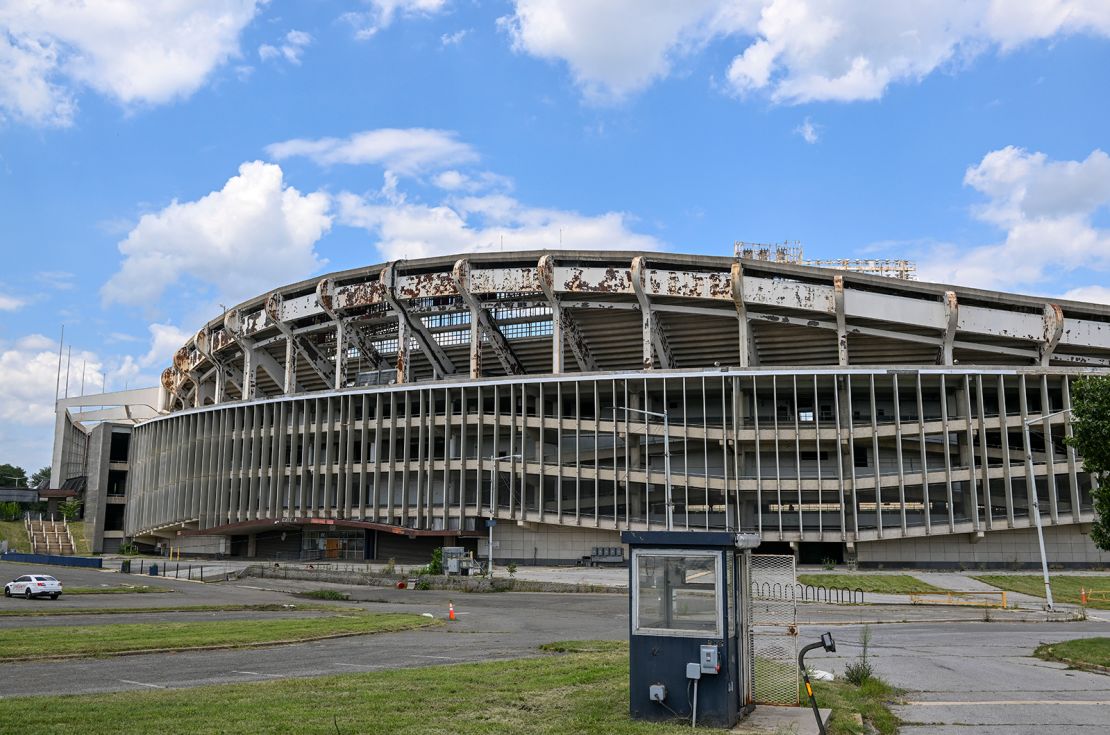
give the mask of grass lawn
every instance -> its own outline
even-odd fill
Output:
[[[1061,661],[1081,667],[1085,664],[1089,664],[1104,667],[1110,667],[1110,638],[1086,638],[1073,640],[1052,644],[1044,644],[1035,649],[1035,655],[1042,659]]]
[[[4,521],[0,523],[0,540],[7,540],[9,544],[9,550],[26,553],[30,553],[31,548],[29,539],[26,532],[26,527],[22,521]]]
[[[130,593],[136,594],[141,593],[168,593],[176,591],[170,588],[154,587],[143,585],[136,585],[120,584],[118,585],[108,585],[92,587],[64,587],[63,595],[119,594]]]
[[[112,625],[6,629],[0,640],[0,660],[26,660],[41,656],[47,651],[51,655],[99,656],[151,649],[170,649],[177,650],[206,647],[238,647],[342,635],[355,635],[403,630],[440,624],[435,620],[412,614],[377,614],[352,611],[344,613],[337,612],[310,618],[263,620],[221,620],[198,622],[125,623]]]
[[[1080,589],[1110,591],[1110,575],[1085,576],[1052,575],[1050,579],[1054,601],[1081,605]],[[998,588],[1044,598],[1045,592],[1042,575],[978,575],[973,578]],[[1092,600],[1087,603],[1088,607],[1110,609],[1110,595],[1106,595],[1108,599],[1100,600]]]
[[[489,732],[528,735],[614,734],[673,735],[690,732],[689,720],[672,724],[633,722],[628,717],[628,653],[624,642],[574,642],[545,648],[564,653],[517,660],[409,669],[176,690],[73,696],[0,699],[0,723],[18,723],[20,731],[40,733],[71,733],[78,722],[81,733],[286,733],[405,733],[415,735],[484,735]],[[867,697],[865,717],[889,694],[859,690],[838,694],[847,684],[820,684],[818,701],[857,707],[856,693]],[[864,730],[846,729],[835,716],[829,733],[840,735]]]
[[[296,611],[314,610],[334,612],[351,612],[352,608],[329,605],[310,604],[295,605],[269,604],[191,605],[148,607],[79,608],[33,607],[29,606],[4,610],[0,610],[0,617],[42,617],[83,615],[134,614],[180,612],[267,611]]]
[[[71,521],[68,525],[73,542],[76,555],[83,556],[90,556],[91,552],[86,532],[86,524],[82,521]]]
[[[939,592],[946,591],[909,575],[889,574],[799,574],[796,579],[799,583],[808,585],[852,589],[861,589],[866,593],[895,594],[905,594]]]

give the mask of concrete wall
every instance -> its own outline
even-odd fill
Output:
[[[1040,558],[1035,529],[988,532],[976,542],[968,535],[959,535],[863,542],[857,544],[857,561],[861,567],[896,566],[979,569],[1040,568]],[[1110,567],[1110,552],[1100,552],[1088,537],[1090,524],[1044,527],[1046,555],[1050,566],[1071,568]]]
[[[93,553],[102,553],[104,549],[104,533],[112,426],[106,422],[95,427],[89,435],[88,450],[87,480],[85,496],[84,519],[90,535],[89,539],[90,549]]]
[[[513,522],[499,521],[494,530],[494,557],[496,565],[514,561],[519,564],[532,564],[534,559],[541,564],[574,562],[591,553],[593,546],[620,546],[620,532],[595,529],[538,524],[530,524],[522,527]],[[478,557],[483,560],[488,558],[488,538],[481,538],[478,545]]]

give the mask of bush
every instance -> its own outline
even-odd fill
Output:
[[[432,589],[430,581],[424,576],[422,576],[417,579],[414,589],[419,590],[428,590]]]
[[[136,544],[131,541],[126,541],[121,543],[118,551],[121,554],[129,556],[134,556],[138,554],[139,550]]]
[[[303,592],[300,596],[313,599],[332,600],[346,600],[350,598],[346,593],[335,590],[327,589],[320,589]]]
[[[515,562],[511,562],[507,565],[506,569],[510,577],[515,577],[515,572],[516,574],[518,568]]]
[[[16,502],[0,502],[0,520],[5,521],[17,521],[21,520],[21,512],[19,504]]]
[[[69,498],[59,504],[59,510],[65,520],[70,521],[77,519],[81,513],[82,503],[75,498]]]
[[[390,576],[396,574],[396,564],[395,559],[391,557],[387,562],[383,569],[383,574]]]
[[[861,653],[857,659],[846,664],[844,675],[846,680],[856,686],[861,686],[874,678],[874,671],[868,657],[869,644],[871,640],[870,626],[864,625],[860,634]]]

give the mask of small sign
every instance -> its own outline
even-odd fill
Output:
[[[485,525],[488,529],[489,528],[496,526],[497,522],[496,519],[488,519],[485,521]]]

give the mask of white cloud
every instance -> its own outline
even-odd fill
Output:
[[[485,190],[498,190],[507,191],[512,189],[512,181],[506,177],[487,171],[469,174],[452,169],[437,173],[432,179],[432,184],[445,191],[474,193]]]
[[[71,290],[74,286],[73,280],[77,277],[74,273],[66,271],[43,271],[36,274],[35,279],[47,287],[59,290]]]
[[[619,98],[643,88],[669,73],[673,56],[680,54],[686,41],[696,43],[712,34],[712,21],[722,4],[715,0],[688,0],[681,2],[666,0],[609,0],[605,2],[585,3],[572,0],[516,0],[514,13],[499,20],[499,25],[510,33],[514,50],[544,59],[565,61],[577,83],[589,99],[596,101]]]
[[[571,211],[530,207],[506,195],[495,194],[447,200],[436,204],[426,204],[368,199],[344,192],[337,197],[339,222],[364,229],[378,237],[377,247],[383,259],[414,258],[453,253],[558,248],[605,250],[659,250],[663,244],[653,237],[632,232],[630,215],[620,212],[608,212],[598,215],[585,215]]]
[[[259,56],[264,61],[274,60],[282,57],[288,62],[295,65],[300,65],[304,49],[312,43],[313,37],[304,31],[291,30],[286,35],[283,42],[278,46],[263,43],[259,48]]]
[[[171,324],[154,323],[148,326],[151,339],[149,351],[137,361],[139,366],[145,368],[153,366],[164,367],[170,364],[176,351],[184,345],[194,334],[185,331]]]
[[[174,202],[159,212],[143,216],[119,247],[124,257],[120,270],[101,288],[105,303],[154,304],[166,289],[188,276],[216,287],[217,297],[233,303],[283,283],[304,278],[323,265],[314,252],[314,245],[329,229],[332,221],[329,196],[321,192],[303,194],[284,183],[280,166],[257,161],[241,164],[238,175],[228,180],[223,188],[192,202]]]
[[[460,44],[465,37],[470,31],[470,29],[462,29],[450,34],[442,34],[440,39],[442,47],[446,47]]]
[[[15,311],[21,308],[26,304],[26,300],[16,297],[4,294],[0,294],[0,311]]]
[[[1031,153],[1013,146],[987,153],[979,163],[968,168],[963,182],[988,197],[986,202],[972,210],[978,218],[1005,231],[1005,238],[1000,242],[960,251],[952,246],[939,247],[918,269],[923,279],[1009,291],[1018,286],[1040,290],[1056,288],[1065,276],[1069,294],[1098,294],[1103,287],[1074,285],[1075,279],[1091,278],[1105,283],[1110,266],[1110,230],[1094,226],[1094,214],[1110,205],[1110,157],[1096,149],[1084,161],[1049,161],[1044,153]]]
[[[379,31],[389,27],[397,16],[413,17],[418,16],[431,17],[441,12],[446,8],[447,0],[368,0],[369,10],[361,12],[347,12],[341,18],[356,28],[356,38],[364,40],[372,37]]]
[[[1072,300],[1087,302],[1101,303],[1110,305],[1110,287],[1095,285],[1070,289],[1062,295],[1062,298]]]
[[[802,137],[805,142],[809,144],[816,144],[819,140],[819,132],[820,126],[814,125],[811,121],[809,117],[806,117],[802,124],[795,128],[794,132]]]
[[[0,424],[15,424],[21,426],[49,426],[53,420],[56,385],[64,393],[66,381],[66,362],[68,361],[69,395],[79,395],[82,379],[83,365],[85,393],[99,391],[102,384],[101,373],[105,366],[97,354],[84,350],[77,350],[63,356],[63,372],[58,380],[58,343],[40,334],[31,334],[11,343],[0,345]]]
[[[37,2],[8,2],[0,4],[0,114],[33,124],[63,126],[72,123],[78,89],[85,86],[125,104],[159,104],[192,94],[204,83],[214,69],[237,55],[240,31],[256,16],[257,0],[192,0],[188,2],[148,2],[141,0],[114,0],[110,2],[69,2],[61,0],[44,0]]]
[[[414,175],[426,170],[435,170],[478,160],[477,153],[468,145],[457,140],[457,135],[452,131],[418,128],[396,129],[384,128],[357,133],[345,139],[325,138],[315,140],[295,139],[269,145],[266,149],[268,155],[278,160],[299,156],[307,157],[320,165],[345,164],[376,164],[401,174]]]
[[[1019,3],[997,0],[969,3],[962,0],[890,0],[880,3],[861,3],[856,0],[691,0],[679,3],[668,0],[611,0],[597,4],[572,0],[515,0],[514,13],[499,22],[511,35],[514,49],[540,58],[565,61],[587,99],[616,99],[640,90],[668,74],[675,61],[715,40],[737,49],[725,75],[735,93],[764,92],[775,102],[847,101],[879,99],[890,83],[917,81],[946,64],[967,60],[993,47],[1004,52],[1028,42],[1071,33],[1110,35],[1110,5],[1103,0],[1046,0]]]

